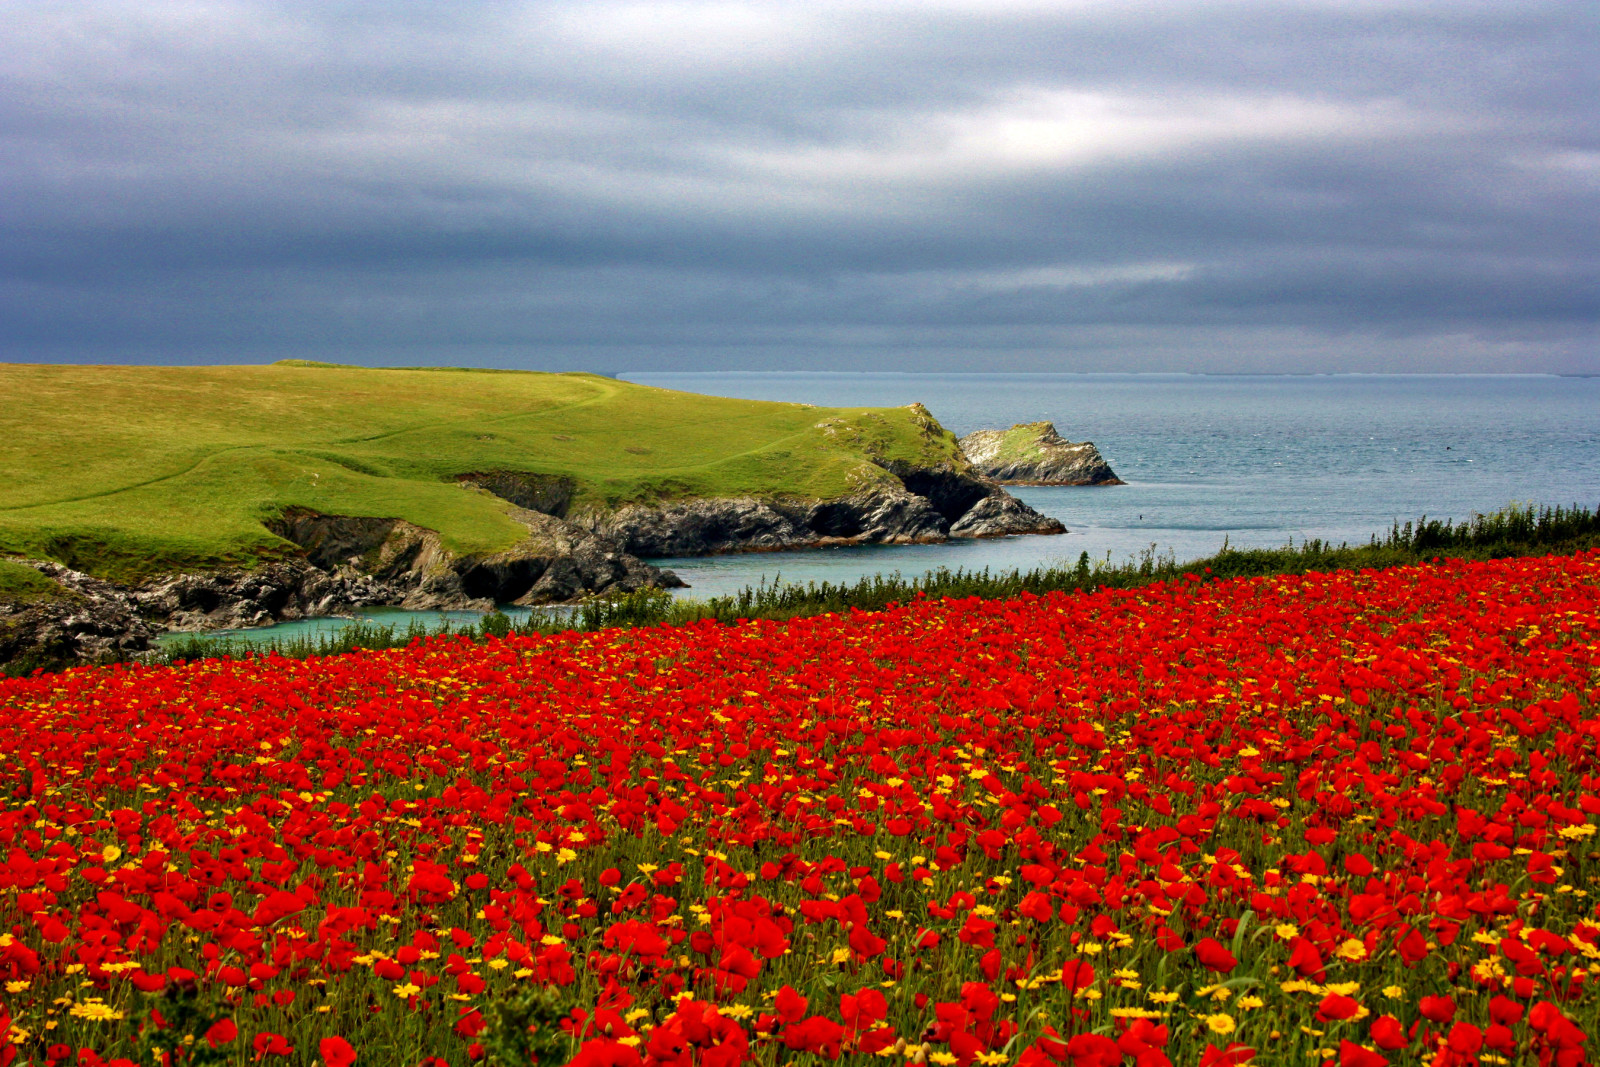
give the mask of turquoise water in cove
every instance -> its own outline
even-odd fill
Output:
[[[881,546],[661,560],[692,585],[683,596],[725,595],[760,580],[848,582],[876,572],[917,575],[935,567],[1028,568],[1089,555],[1120,562],[1152,546],[1185,560],[1214,553],[1226,537],[1236,546],[1275,546],[1311,538],[1360,543],[1393,524],[1422,516],[1460,519],[1515,503],[1600,505],[1600,378],[1482,375],[1215,376],[1131,374],[631,373],[627,381],[699,393],[830,406],[897,406],[919,401],[956,434],[1049,419],[1068,440],[1092,440],[1127,485],[1114,487],[1024,487],[1011,490],[1038,510],[1063,521],[1068,534],[914,546]],[[258,630],[273,637],[343,625],[343,620],[318,620]],[[414,614],[389,610],[381,617],[404,624]]]

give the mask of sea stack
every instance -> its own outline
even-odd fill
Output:
[[[1006,430],[980,430],[961,438],[960,446],[975,467],[988,477],[1002,484],[1025,485],[1097,486],[1123,484],[1092,442],[1073,443],[1062,438],[1051,422],[1019,423]]]

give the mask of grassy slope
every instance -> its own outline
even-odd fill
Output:
[[[997,452],[988,462],[993,465],[1016,462],[1033,462],[1045,458],[1045,452],[1039,443],[1039,437],[1047,423],[1036,422],[1016,425],[1001,432]]]
[[[250,561],[289,548],[260,524],[291,504],[336,514],[402,518],[440,532],[447,546],[464,553],[506,548],[525,532],[507,517],[505,502],[452,484],[454,474],[500,469],[569,476],[579,484],[576,509],[686,496],[775,495],[828,498],[889,477],[865,453],[927,462],[957,455],[952,435],[924,433],[911,409],[835,409],[708,397],[640,386],[590,375],[436,370],[381,370],[293,363],[246,367],[96,367],[0,364],[0,551],[53,558],[104,577],[130,579],[172,569]]]
[[[51,579],[26,566],[0,559],[0,598],[13,602],[25,603],[42,599],[55,599],[65,594],[63,588]]]

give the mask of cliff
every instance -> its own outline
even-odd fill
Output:
[[[1015,424],[1009,430],[979,430],[960,439],[961,448],[976,468],[986,476],[1002,484],[1083,486],[1123,484],[1092,442],[1072,443],[1062,438],[1050,422]]]

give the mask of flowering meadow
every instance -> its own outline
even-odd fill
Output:
[[[270,656],[154,668],[91,668],[0,683],[0,1063],[109,1063],[734,1065],[865,1061],[971,1065],[1586,1064],[1600,1012],[1591,978],[1600,966],[1600,552],[1217,582],[1200,575],[1143,588],[994,600],[925,600],[881,611],[768,622],[418,642],[407,648],[301,660]]]

